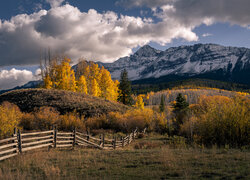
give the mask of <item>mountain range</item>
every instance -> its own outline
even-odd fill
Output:
[[[158,50],[148,45],[143,46],[130,56],[123,57],[112,63],[107,63],[97,62],[99,66],[103,66],[110,71],[112,78],[119,80],[121,71],[125,68],[128,72],[128,77],[135,84],[148,84],[159,83],[196,78],[225,81],[232,83],[237,83],[250,85],[250,49],[242,47],[228,47],[215,44],[194,44],[196,45],[173,47],[169,48],[164,51]],[[41,83],[41,81],[32,81],[20,87],[16,87],[12,89],[22,89],[35,87]],[[10,90],[2,90],[0,94],[7,91]],[[77,64],[72,68],[77,69]]]
[[[123,57],[112,63],[97,63],[101,66],[103,66],[110,71],[113,79],[119,79],[121,71],[125,68],[128,72],[129,79],[133,81],[148,81],[149,78],[153,81],[160,79],[166,81],[175,79],[196,78],[204,78],[246,84],[250,84],[250,49],[246,48],[232,47],[227,47],[215,44],[197,44],[190,46],[182,46],[169,48],[164,51],[158,50],[148,45],[142,47],[131,56]]]

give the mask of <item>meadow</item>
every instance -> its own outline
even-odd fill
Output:
[[[188,145],[179,138],[170,138],[166,135],[155,134],[151,133],[140,139],[136,139],[131,145],[123,149],[108,151],[87,148],[65,149],[51,149],[48,153],[47,149],[31,152],[0,162],[0,179],[54,179],[249,179],[250,175],[249,171],[250,165],[250,151],[246,149],[229,149],[228,147],[220,148],[214,146],[211,148],[205,148],[201,146]]]

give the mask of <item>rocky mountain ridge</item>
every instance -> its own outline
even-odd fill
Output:
[[[125,69],[128,71],[129,79],[133,81],[136,80],[140,80],[150,78],[157,78],[170,75],[175,75],[179,76],[192,77],[212,73],[213,75],[220,74],[221,78],[225,77],[227,81],[250,84],[249,76],[250,78],[250,49],[246,48],[231,47],[227,47],[215,44],[196,44],[191,46],[186,46],[172,47],[165,50],[166,51],[157,50],[148,45],[143,46],[136,52],[133,55],[121,58],[112,63],[97,63],[101,66],[103,66],[110,71],[113,79],[119,79],[121,70]]]

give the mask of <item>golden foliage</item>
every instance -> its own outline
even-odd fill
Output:
[[[49,75],[46,75],[44,79],[44,87],[47,89],[51,89],[53,84]]]
[[[59,89],[65,90],[76,91],[76,83],[74,70],[71,68],[70,63],[71,60],[67,58],[63,58],[65,59],[61,62],[61,64],[57,66],[56,70],[57,76],[55,84],[56,84],[56,88]]]
[[[52,62],[45,73],[46,74],[43,78],[44,86],[47,90],[52,88],[73,91],[77,91],[81,93],[87,94],[98,97],[102,97],[108,100],[117,101],[119,88],[118,90],[119,83],[116,79],[114,82],[111,78],[110,72],[103,67],[100,69],[97,64],[93,63],[94,62],[88,63],[85,61],[79,62],[79,67],[77,67],[77,73],[76,71],[77,80],[76,80],[74,71],[70,65],[70,59],[64,58],[60,64],[56,61],[52,61]]]
[[[88,94],[88,90],[87,83],[86,79],[84,75],[81,75],[77,83],[77,91],[84,94]]]
[[[215,144],[220,145],[240,146],[244,145],[249,144],[250,114],[250,99],[238,96],[231,98],[223,96],[202,96],[200,99],[198,104],[190,107],[193,113],[193,116],[187,122],[183,124],[182,131],[193,135],[198,143],[209,145]]]
[[[17,106],[12,104],[8,102],[4,102],[0,107],[0,137],[3,137],[8,136],[12,134],[15,127],[17,127],[22,116],[22,114],[21,112]]]
[[[24,128],[26,130],[46,130],[51,129],[53,125],[57,125],[58,129],[61,130],[72,130],[74,126],[75,127],[82,130],[85,130],[84,118],[82,115],[81,119],[78,114],[74,112],[75,113],[68,113],[64,115],[60,115],[58,111],[57,112],[54,108],[48,107],[40,107],[36,112],[24,114],[22,118],[21,119],[20,126]]]
[[[137,98],[135,106],[136,107],[143,110],[144,108],[143,95],[138,95]]]
[[[86,126],[91,129],[101,129],[99,128],[108,129],[113,129],[117,131],[130,132],[136,128],[136,126],[139,130],[143,130],[146,126],[148,129],[148,131],[152,131],[163,132],[165,131],[167,126],[166,123],[166,118],[164,114],[161,114],[156,112],[151,109],[132,109],[123,114],[118,112],[111,112],[107,114],[109,115],[105,115],[98,117],[88,118],[86,122]]]

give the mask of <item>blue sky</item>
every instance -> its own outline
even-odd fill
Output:
[[[188,45],[199,43],[213,43],[228,46],[246,47],[250,48],[250,4],[249,0],[148,0],[90,0],[10,0],[6,1],[0,1],[0,52],[1,56],[0,61],[0,89],[6,89],[21,85],[31,80],[35,80],[40,57],[43,52],[50,48],[53,54],[65,54],[72,58],[73,62],[77,62],[79,58],[96,61],[111,62],[116,60],[120,57],[127,56],[134,52],[141,46],[148,44],[155,48],[163,50],[173,46]]]

